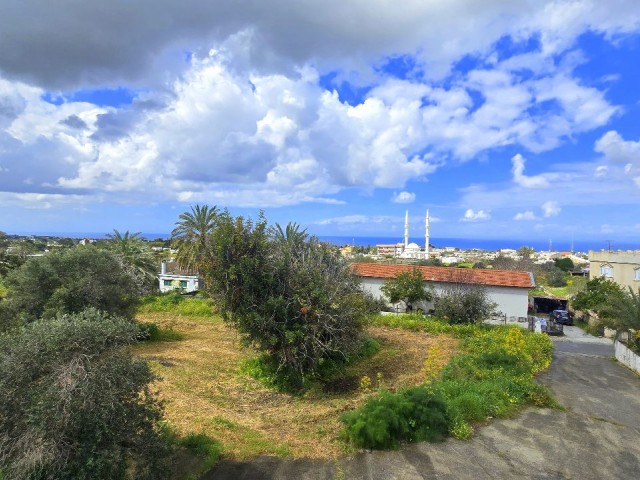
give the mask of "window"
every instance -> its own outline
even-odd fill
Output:
[[[163,285],[166,287],[170,287],[172,285],[172,281],[170,280],[165,280],[167,279],[163,280]]]
[[[640,281],[640,268],[638,268],[634,270],[634,280],[639,281]]]
[[[612,278],[613,276],[613,267],[609,265],[602,265],[600,269],[601,275],[607,278]]]
[[[180,288],[186,289],[188,284],[189,283],[185,280],[180,280],[179,283]]]

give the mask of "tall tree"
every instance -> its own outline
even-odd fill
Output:
[[[344,360],[359,344],[361,330],[372,307],[360,290],[358,278],[353,274],[347,261],[292,224],[285,231],[281,228],[269,229],[263,214],[255,222],[241,217],[233,218],[225,211],[219,218],[212,240],[215,256],[208,265],[208,277],[212,280],[206,288],[216,300],[224,319],[236,327],[244,342],[263,352],[279,378],[289,387],[300,387],[304,378],[315,374],[326,359]]]
[[[176,259],[180,266],[188,270],[202,271],[208,259],[211,258],[211,236],[215,228],[219,213],[216,206],[210,207],[207,205],[196,205],[191,207],[191,211],[180,214],[179,219],[171,235],[178,249],[178,253]]]
[[[124,270],[131,275],[135,282],[139,287],[142,293],[146,293],[152,289],[156,281],[157,269],[157,265],[152,253],[145,242],[141,237],[141,232],[131,233],[127,230],[122,235],[118,230],[114,229],[114,234],[107,234],[107,247],[118,259],[121,263]]]

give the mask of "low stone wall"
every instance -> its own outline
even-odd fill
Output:
[[[639,356],[625,345],[623,343],[616,340],[614,344],[615,348],[615,355],[618,361],[622,363],[640,375],[640,356]]]

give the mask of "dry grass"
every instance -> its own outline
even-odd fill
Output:
[[[239,460],[262,454],[300,457],[327,458],[337,457],[345,452],[346,446],[338,439],[342,426],[338,418],[342,412],[358,407],[372,394],[357,388],[347,393],[331,394],[315,389],[300,397],[272,391],[250,377],[239,372],[243,361],[256,353],[241,346],[237,335],[218,318],[180,317],[164,313],[139,315],[139,320],[169,325],[185,336],[181,341],[148,343],[136,347],[137,353],[150,360],[153,368],[163,379],[156,384],[161,397],[166,403],[165,417],[181,436],[190,432],[205,433],[223,444],[225,457]],[[377,327],[370,329],[369,334],[383,344],[381,350],[373,356],[349,368],[348,374],[356,385],[364,374],[371,378],[374,390],[378,385],[378,379],[382,380],[382,387],[394,390],[403,386],[415,385],[423,380],[423,366],[427,350],[436,343],[443,355],[450,358],[457,346],[456,340],[447,336],[436,337],[423,333]]]

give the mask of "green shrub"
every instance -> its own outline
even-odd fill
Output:
[[[398,446],[400,442],[415,441],[440,441],[446,437],[449,427],[449,420],[445,403],[439,397],[435,396],[424,386],[419,386],[393,393],[386,391],[371,399],[359,409],[343,415],[342,421],[345,425],[345,437],[356,446],[363,448],[380,449],[394,448]]]
[[[139,331],[136,324],[128,320],[110,317],[95,310],[60,316],[53,319],[35,321],[7,334],[0,335],[0,467],[8,478],[72,478],[77,480],[100,478],[163,478],[162,459],[168,452],[168,446],[158,425],[162,412],[160,403],[148,387],[156,378],[145,361],[133,357],[126,347],[136,342]]]

